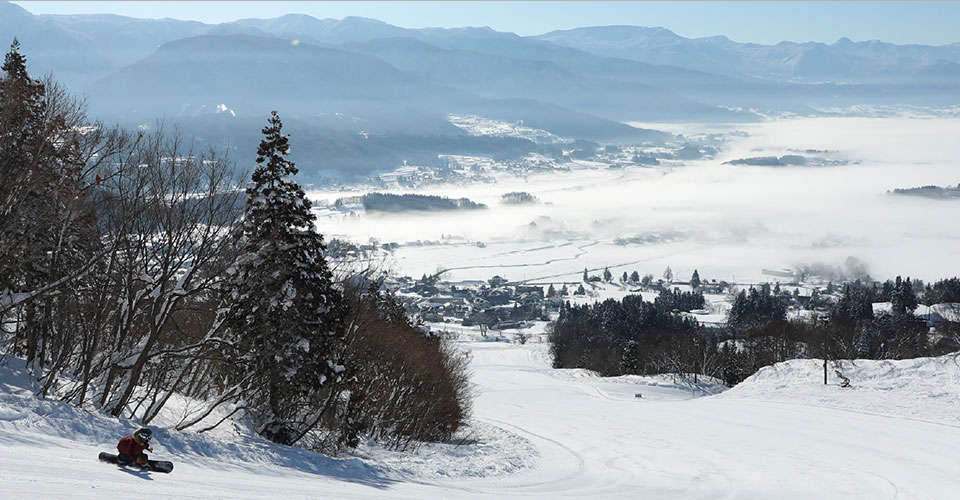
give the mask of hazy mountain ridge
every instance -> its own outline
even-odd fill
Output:
[[[734,42],[722,36],[688,39],[663,28],[648,28],[632,26],[605,26],[553,31],[533,38],[602,55],[619,57],[655,64],[668,64],[704,71],[737,76],[749,75],[781,81],[838,82],[850,81],[865,83],[886,81],[919,74],[927,65],[960,62],[960,43],[938,46],[912,45],[898,45],[875,40],[856,42],[844,37],[831,44],[815,42],[781,42],[775,45]]]
[[[107,54],[97,56],[85,51],[78,55],[66,57],[55,47],[91,45],[89,34],[81,37],[89,40],[82,42],[71,39],[55,43],[50,36],[40,37],[49,41],[44,43],[28,43],[29,36],[20,35],[24,22],[0,30],[22,38],[26,49],[32,46],[42,52],[31,60],[31,66],[43,72],[54,70],[59,74],[63,68],[75,64],[78,74],[69,74],[64,80],[68,85],[85,84],[105,78],[111,72],[148,56],[155,46],[181,38],[212,33],[245,33],[264,34],[329,46],[369,41],[389,35],[414,38],[447,50],[461,50],[455,56],[463,60],[460,69],[487,64],[484,59],[502,59],[504,54],[510,54],[511,62],[498,73],[489,74],[486,79],[460,78],[458,83],[471,82],[473,87],[463,89],[494,99],[532,99],[550,102],[579,111],[624,121],[637,118],[664,119],[665,109],[653,110],[655,105],[686,113],[691,119],[734,119],[727,111],[664,91],[656,75],[639,82],[634,76],[610,79],[628,81],[632,86],[612,86],[593,75],[618,73],[609,70],[591,54],[484,28],[470,28],[409,30],[366,18],[349,17],[342,20],[320,19],[302,15],[289,15],[267,20],[250,19],[217,25],[171,20],[139,20],[117,16],[34,16],[12,4],[5,6],[36,23],[61,33],[74,33],[68,28],[72,23],[87,31],[105,22],[117,24],[119,28],[110,30],[111,37],[137,39],[129,42],[98,43],[102,52],[109,52],[116,47],[130,47],[125,52],[117,51],[111,63]],[[426,68],[428,60],[419,62],[422,77],[434,78],[437,73]],[[622,95],[637,94],[626,108],[630,114],[625,117]],[[585,93],[610,94],[610,98],[582,98]],[[557,80],[567,86],[556,89],[541,88],[545,82],[556,88]],[[531,66],[540,66],[541,78],[527,69]],[[570,65],[593,65],[581,70]],[[556,68],[558,59],[567,65]],[[170,24],[165,32],[156,28]],[[655,73],[643,68],[638,73]]]
[[[349,17],[339,20],[327,19],[321,20],[300,15],[266,20],[249,20],[237,21],[280,36],[325,44],[335,44],[346,49],[375,55],[398,67],[489,98],[530,98],[552,102],[561,106],[615,120],[626,121],[639,115],[651,120],[670,120],[678,115],[697,120],[736,120],[753,119],[748,115],[739,116],[724,109],[698,102],[696,97],[677,95],[664,87],[677,84],[686,89],[708,87],[725,78],[668,66],[659,66],[595,56],[586,52],[483,27],[405,29],[367,18]],[[591,99],[586,93],[603,94],[603,99]],[[277,21],[295,19],[296,23]]]
[[[649,84],[655,80],[681,82],[691,85],[704,81],[707,75],[681,70],[679,76],[670,68],[660,72],[667,76],[659,78],[646,68],[618,70],[616,60],[608,64],[604,61],[593,62],[595,68],[582,69],[564,61],[562,57],[547,59],[526,59],[516,56],[511,49],[502,53],[440,47],[416,38],[403,38],[370,39],[365,42],[340,45],[345,49],[376,56],[401,69],[492,99],[526,98],[549,101],[574,110],[598,115],[609,119],[627,121],[633,116],[644,116],[652,120],[669,120],[678,113],[692,119],[716,120],[721,118],[739,120],[750,119]],[[624,61],[628,66],[641,64]]]
[[[216,25],[170,19],[150,20],[111,15],[33,15],[17,5],[0,2],[0,38],[19,38],[34,76],[50,72],[75,93],[86,93],[92,114],[128,125],[179,122],[205,143],[234,144],[251,134],[241,131],[275,108],[289,118],[290,133],[319,137],[327,130],[397,136],[462,135],[446,118],[449,114],[475,115],[525,125],[565,137],[610,142],[658,141],[668,135],[632,128],[623,121],[752,121],[758,113],[816,113],[815,107],[836,108],[857,105],[944,105],[960,99],[960,86],[951,84],[960,74],[960,65],[947,59],[909,67],[897,84],[847,85],[825,78],[818,84],[797,84],[772,78],[758,78],[751,71],[772,66],[750,61],[771,59],[781,66],[825,74],[838,65],[849,65],[859,52],[885,54],[894,69],[902,53],[918,58],[960,53],[960,44],[932,47],[837,41],[837,45],[852,45],[841,55],[818,44],[741,45],[722,36],[689,40],[662,28],[598,27],[526,37],[482,27],[407,29],[367,18],[319,19],[297,13],[270,19],[246,19]],[[391,169],[399,159],[398,155],[366,149],[372,141],[362,141],[331,157],[343,159],[344,166],[311,164],[315,159],[298,158],[306,172],[337,170],[356,172]],[[644,62],[628,57],[639,46],[663,59]],[[418,144],[446,144],[441,141],[413,141]],[[725,69],[713,73],[708,62]]]
[[[340,20],[327,18],[323,19],[318,19],[308,15],[298,14],[288,14],[276,18],[266,19],[251,18],[238,20],[230,24],[254,28],[263,32],[282,37],[298,37],[304,41],[322,44],[334,44],[366,41],[375,38],[383,38],[401,36],[406,36],[411,30],[395,26],[373,19],[349,16]]]
[[[652,139],[661,135],[528,98],[489,99],[398,69],[375,56],[304,43],[294,45],[285,40],[244,35],[216,36],[205,35],[169,42],[146,58],[116,72],[89,87],[91,111],[130,123],[151,123],[156,115],[174,119],[209,115],[207,126],[222,104],[236,115],[218,117],[220,131],[213,129],[206,135],[209,140],[220,141],[224,134],[248,135],[235,130],[242,118],[260,117],[274,108],[295,121],[289,124],[293,133],[306,133],[300,127],[318,127],[379,134],[426,134],[459,135],[463,132],[448,122],[447,113],[484,114],[492,118],[510,121],[525,120],[533,126],[562,135],[594,139],[636,141]],[[149,101],[142,100],[143,95],[152,96]]]

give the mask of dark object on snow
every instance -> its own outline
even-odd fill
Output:
[[[152,431],[148,428],[141,428],[135,432],[130,436],[126,436],[121,439],[117,446],[118,453],[117,458],[117,462],[121,465],[135,465],[146,466],[148,463],[148,455],[144,453],[144,450],[153,451],[149,445],[149,441],[152,437]]]
[[[99,460],[103,462],[139,468],[144,468],[153,472],[168,473],[172,472],[173,468],[172,462],[166,461],[148,460],[145,467],[133,463],[127,464],[121,464],[118,459],[118,455],[104,452],[99,453]]]
[[[148,441],[142,440],[137,436],[124,436],[119,442],[117,448],[122,461],[124,456],[133,459],[141,457],[141,455],[146,459],[146,455],[142,452],[145,450],[152,451]]]
[[[760,166],[802,166],[807,164],[807,158],[799,155],[785,155],[780,157],[773,156],[763,157],[753,157],[733,160],[725,162],[724,164],[737,165]]]
[[[147,443],[152,439],[152,432],[149,428],[143,427],[145,428],[141,428],[134,432],[133,436],[138,442]]]
[[[839,378],[841,379],[840,387],[849,387],[850,385],[850,379],[844,376],[840,371],[841,370],[835,370],[835,375]]]

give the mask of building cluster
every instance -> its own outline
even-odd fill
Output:
[[[675,309],[674,313],[689,317],[708,330],[723,330],[727,325],[727,313],[733,296],[755,286],[780,299],[786,307],[788,319],[814,321],[825,317],[829,309],[842,295],[842,286],[807,283],[785,274],[776,276],[781,279],[794,278],[773,284],[734,284],[714,280],[701,282],[694,288],[689,282],[676,280],[634,281],[605,281],[599,276],[588,276],[585,281],[562,284],[534,284],[512,283],[502,276],[494,276],[488,280],[440,281],[437,275],[423,276],[419,279],[408,277],[396,278],[385,284],[399,299],[408,315],[427,324],[445,323],[465,327],[477,327],[483,333],[488,330],[504,332],[512,330],[519,332],[533,323],[553,320],[565,302],[571,300],[582,303],[583,299],[601,301],[610,287],[636,294],[657,294],[662,298],[664,292],[695,291],[711,297],[701,309],[683,310]],[[912,314],[935,330],[943,321],[960,321],[960,304],[938,304],[933,306],[920,306]],[[889,302],[871,304],[876,314],[885,312],[891,307]],[[764,274],[775,275],[770,271],[764,270]],[[645,300],[654,300],[648,295]]]
[[[506,330],[523,328],[531,321],[539,320],[546,321],[550,319],[550,313],[557,311],[564,301],[558,297],[546,297],[545,287],[536,285],[512,284],[504,278],[495,276],[486,281],[441,282],[434,276],[425,276],[420,279],[401,278],[396,282],[397,294],[408,314],[430,323],[454,322],[466,327],[478,326],[482,329]]]

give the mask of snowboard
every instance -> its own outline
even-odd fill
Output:
[[[144,468],[153,472],[168,473],[172,472],[174,463],[167,461],[148,460],[146,467],[143,467],[138,464],[129,464],[128,467]],[[118,464],[117,455],[105,452],[101,452],[98,457],[100,461],[114,464]]]

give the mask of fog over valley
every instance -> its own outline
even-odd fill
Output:
[[[324,233],[362,243],[370,239],[404,244],[392,261],[403,274],[418,275],[443,269],[484,266],[450,272],[451,279],[482,279],[497,273],[519,280],[559,274],[575,282],[583,268],[622,267],[657,274],[668,264],[679,272],[705,271],[712,278],[761,280],[761,268],[794,268],[797,264],[818,262],[839,267],[850,255],[861,260],[877,280],[900,274],[930,279],[960,271],[955,257],[960,231],[951,221],[960,220],[960,203],[889,195],[894,188],[957,184],[960,146],[954,139],[960,119],[935,117],[893,118],[830,117],[826,118],[787,118],[752,124],[710,125],[711,132],[724,136],[724,146],[711,158],[666,165],[610,168],[604,163],[577,160],[564,164],[568,171],[520,176],[498,171],[492,184],[438,184],[415,188],[365,188],[377,192],[416,193],[469,199],[489,206],[486,210],[434,213],[362,214],[358,217],[343,217],[343,212],[329,213],[317,223]],[[768,167],[724,164],[733,159],[791,154],[824,157],[843,163],[835,166]],[[539,202],[520,205],[501,204],[501,195],[516,191],[530,192]],[[326,205],[344,195],[342,191],[309,191],[310,197]],[[570,243],[504,257],[504,249],[516,243],[526,249]],[[650,235],[649,241],[616,245],[613,240]],[[593,241],[599,242],[581,254],[572,249]],[[405,246],[417,241],[434,242],[426,246]],[[575,259],[543,264],[561,256]],[[497,268],[498,255],[505,261],[502,270]]]

